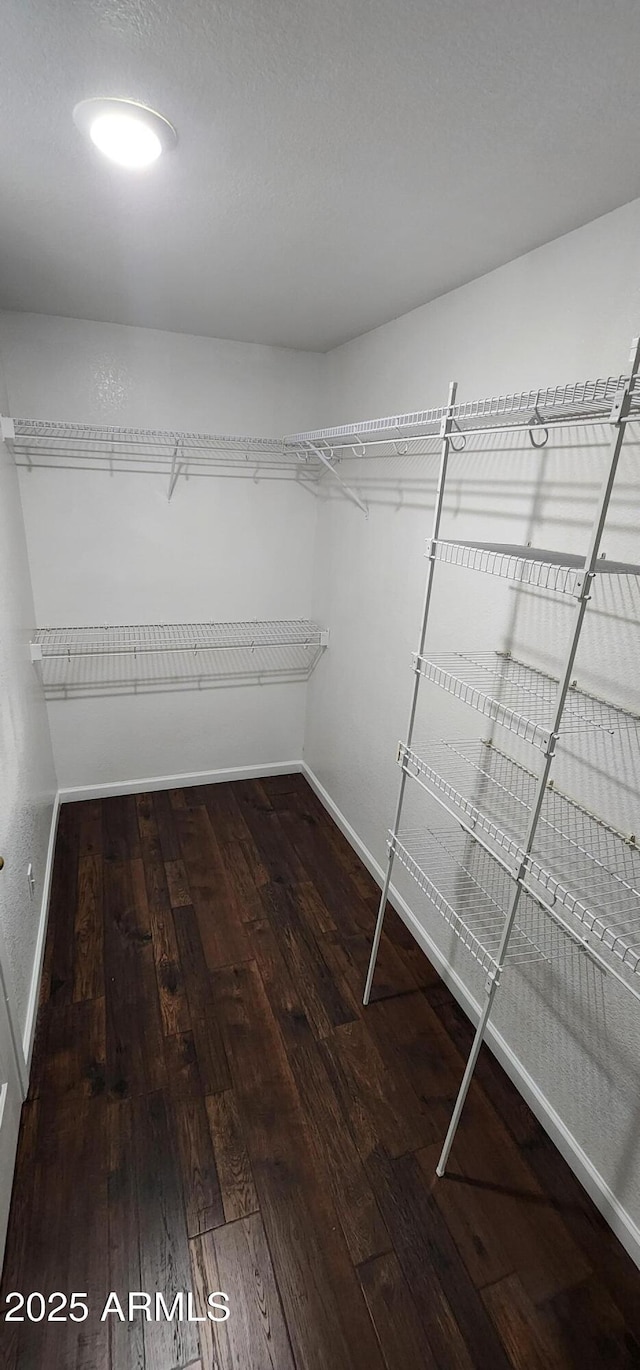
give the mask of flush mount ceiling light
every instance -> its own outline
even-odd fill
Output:
[[[73,115],[76,125],[106,157],[122,166],[133,169],[146,167],[156,161],[163,151],[167,151],[176,146],[177,134],[172,125],[158,113],[143,105],[131,100],[112,98],[91,98],[80,102],[74,107]]]

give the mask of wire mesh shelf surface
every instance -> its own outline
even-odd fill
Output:
[[[582,586],[585,556],[520,545],[446,540],[438,539],[433,546],[436,560],[511,580],[515,582],[576,596]],[[640,566],[608,560],[601,556],[597,562],[597,574],[640,577]]]
[[[640,853],[633,839],[628,839],[552,785],[547,786],[532,852],[525,856],[524,844],[537,788],[537,776],[490,742],[447,742],[432,747],[402,746],[399,751],[399,764],[454,816],[460,816],[514,874],[525,863],[524,886],[545,903],[563,907],[594,938],[632,973],[640,975]]]
[[[583,422],[592,423],[609,418],[616,398],[629,382],[625,374],[602,379],[500,395],[478,400],[403,414],[318,429],[287,436],[284,444],[302,449],[309,443],[329,444],[337,452],[361,454],[358,449],[382,443],[412,442],[421,438],[440,436],[443,420],[449,417],[454,423],[453,441],[456,433],[469,434],[506,429],[558,426]],[[633,392],[631,404],[632,412],[640,406],[640,398]]]
[[[514,886],[509,876],[477,842],[463,831],[421,829],[401,829],[398,834],[389,834],[389,850],[405,868],[440,916],[483,970],[490,974],[497,972],[500,941],[513,896]],[[558,948],[559,930],[533,898],[523,895],[502,965],[552,959]]]
[[[425,678],[544,751],[549,745],[558,685],[557,679],[504,653],[496,652],[437,654],[429,658],[419,654],[413,654],[414,667]],[[595,729],[613,733],[621,729],[639,729],[640,718],[628,711],[572,686],[568,691],[560,731],[567,732]]]
[[[170,466],[181,463],[195,468],[223,462],[258,463],[298,469],[301,459],[312,465],[321,466],[310,450],[305,454],[286,448],[281,438],[192,433],[188,432],[20,419],[14,419],[11,443],[16,459],[24,464],[31,465],[39,458],[56,458],[80,465],[83,461],[98,464],[107,460],[117,464],[133,463],[140,466]]]
[[[130,625],[99,625],[87,627],[49,627],[37,629],[33,641],[44,659],[103,655],[131,655],[167,652],[191,652],[295,646],[318,649],[326,644],[327,633],[310,619],[294,620],[264,620],[233,622],[214,622]]]

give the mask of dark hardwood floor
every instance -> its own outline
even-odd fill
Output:
[[[445,1180],[433,1173],[470,1042],[471,1026],[395,915],[388,916],[376,978],[375,1002],[365,1011],[359,1002],[379,892],[301,776],[288,777],[66,805],[61,812],[36,1048],[29,1097],[24,1106],[2,1294],[84,1293],[91,1312],[85,1321],[4,1323],[0,1329],[5,1370],[166,1370],[189,1366],[203,1370],[487,1370],[640,1365],[640,1276],[491,1055],[484,1048]],[[117,1293],[126,1315],[128,1291],[160,1292],[169,1308],[178,1291],[192,1291],[192,1313],[203,1317],[209,1292],[226,1291],[232,1312],[226,1322],[175,1320],[100,1318],[109,1290]]]

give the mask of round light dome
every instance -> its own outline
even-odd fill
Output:
[[[113,98],[93,98],[81,102],[74,107],[73,116],[77,126],[105,156],[119,165],[131,169],[140,169],[152,164],[165,151],[176,146],[177,138],[176,131],[170,123],[155,111],[133,101]]]

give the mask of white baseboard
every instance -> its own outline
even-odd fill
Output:
[[[78,802],[85,800],[177,788],[186,788],[197,785],[205,785],[302,772],[303,764],[299,759],[283,762],[265,763],[207,771],[148,777],[115,782],[106,782],[94,785],[63,788],[59,790],[60,803]]]
[[[38,930],[22,1044],[24,1063],[25,1093],[28,1081],[33,1050],[46,939],[53,867],[60,801],[60,796],[58,792],[54,798],[43,882]]]
[[[489,1022],[485,1040],[528,1105],[636,1265],[640,1268],[640,1228],[621,1203],[554,1108],[498,1030]],[[398,890],[391,883],[390,900],[417,941],[471,1021],[476,1024],[480,1015],[480,1006],[419,922]],[[379,885],[384,883],[384,871],[308,765],[303,761],[301,769],[315,793]]]

